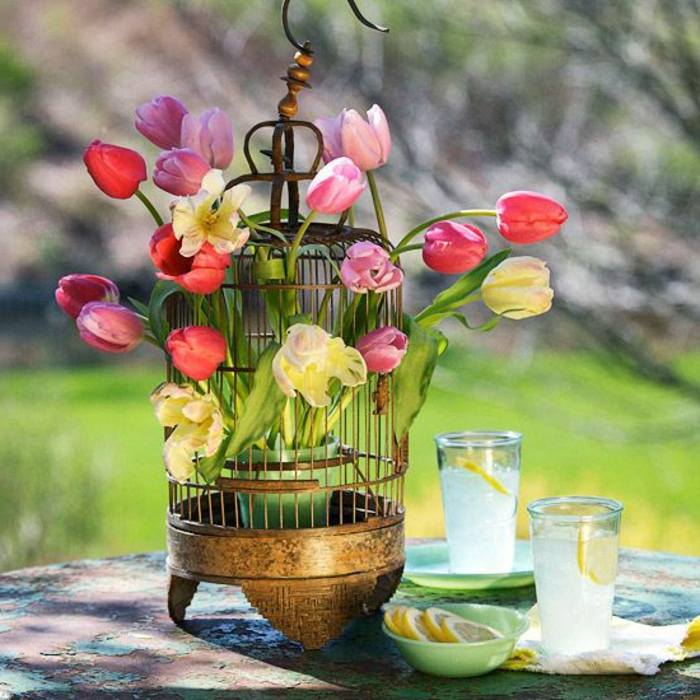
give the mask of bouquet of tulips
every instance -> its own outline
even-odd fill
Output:
[[[174,196],[167,223],[140,187],[148,179],[145,159],[134,150],[95,141],[84,152],[84,162],[96,185],[108,196],[123,200],[136,196],[147,207],[157,226],[148,246],[157,281],[148,305],[131,299],[132,309],[120,304],[120,291],[112,281],[93,274],[72,274],[60,279],[55,300],[76,323],[81,339],[98,350],[113,353],[127,353],[145,340],[163,349],[173,365],[188,381],[163,384],[153,392],[152,401],[160,423],[171,430],[163,452],[169,474],[183,483],[197,470],[208,481],[214,480],[227,460],[252,447],[312,447],[324,444],[350,403],[351,389],[368,382],[368,374],[393,375],[395,398],[394,438],[399,443],[422,407],[437,359],[448,344],[438,325],[452,318],[470,330],[492,330],[503,317],[518,320],[547,312],[553,296],[546,263],[532,256],[512,256],[509,248],[488,257],[489,240],[479,227],[455,220],[493,217],[500,236],[514,245],[532,244],[556,234],[567,217],[564,207],[545,195],[524,191],[510,192],[499,198],[494,209],[466,209],[437,216],[411,229],[395,247],[391,247],[375,174],[390,156],[391,136],[385,113],[375,104],[364,118],[353,109],[315,122],[323,136],[323,166],[308,186],[305,199],[308,210],[293,239],[285,242],[283,259],[270,257],[270,235],[280,238],[282,234],[265,225],[270,212],[245,212],[250,187],[242,184],[229,188],[223,172],[232,164],[234,145],[231,121],[222,109],[209,109],[196,116],[173,96],[159,96],[136,109],[136,130],[163,151],[156,159],[152,179],[156,186]],[[246,358],[256,368],[252,378],[213,392],[207,381],[222,363],[232,364],[231,327],[239,321],[232,259],[245,247],[259,262],[275,262],[279,269],[274,278],[288,287],[296,280],[298,256],[304,251],[304,234],[315,217],[354,217],[354,204],[369,188],[378,228],[385,243],[355,242],[334,272],[346,291],[345,315],[330,333],[300,312],[293,294],[273,294],[266,300],[276,336],[259,356]],[[405,282],[398,256],[418,249],[430,270],[459,277],[416,316],[403,315],[402,330],[392,326],[375,327],[384,296]],[[179,292],[190,306],[195,325],[170,330],[164,309],[167,297]],[[464,314],[463,307],[481,300],[494,314],[484,325],[474,327]],[[289,400],[296,399],[294,425]]]

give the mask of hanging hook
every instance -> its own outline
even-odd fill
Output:
[[[310,54],[313,53],[310,47],[310,42],[300,43],[294,38],[289,25],[288,12],[291,0],[283,0],[281,12],[283,28],[287,38],[294,47],[300,51]],[[357,5],[355,0],[347,0],[350,7],[353,13],[362,24],[367,27],[385,33],[389,32],[389,28],[374,24],[363,15]]]

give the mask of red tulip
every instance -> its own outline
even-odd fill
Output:
[[[58,283],[58,287],[55,292],[55,299],[61,309],[73,319],[77,318],[83,308],[87,303],[97,301],[118,303],[120,297],[120,293],[115,283],[108,279],[97,275],[71,274],[61,278]]]
[[[556,234],[568,217],[566,209],[552,198],[542,194],[526,191],[515,191],[503,195],[498,200],[496,206],[498,229],[504,239],[516,244],[526,244],[538,242]]]
[[[210,377],[216,370],[219,364],[226,359],[226,343],[223,335],[215,329],[205,326],[191,326],[184,328],[178,329],[170,333],[166,342],[166,349],[170,356],[173,366],[188,377],[197,381],[201,381]]]
[[[488,249],[488,242],[485,236],[477,227],[467,224],[461,224],[446,220],[437,223],[430,227],[425,235],[425,242],[422,253],[424,262],[429,268],[444,274],[454,274],[466,272],[479,264],[484,257]]]
[[[90,302],[85,305],[77,318],[76,323],[82,340],[98,350],[111,353],[123,353],[131,351],[143,340],[144,328],[142,321],[135,313],[124,307],[114,303],[96,302]]]
[[[209,242],[205,242],[199,252],[192,257],[181,256],[180,249],[181,243],[174,235],[172,224],[166,224],[155,231],[150,241],[150,256],[154,264],[160,271],[155,274],[161,279],[174,281],[186,290],[195,294],[210,294],[220,288],[224,280],[225,271],[231,264],[231,258],[229,254],[218,254]]]
[[[407,351],[409,340],[407,336],[392,325],[378,328],[363,336],[356,344],[356,348],[363,357],[369,372],[387,373],[398,367]]]
[[[98,187],[108,196],[119,199],[128,199],[135,193],[141,182],[147,180],[146,164],[142,156],[138,153],[130,149],[104,143],[96,139],[84,152],[83,159],[89,173]]]

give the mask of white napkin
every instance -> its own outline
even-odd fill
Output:
[[[554,674],[632,674],[653,675],[658,672],[661,664],[668,661],[678,661],[693,657],[700,656],[700,615],[688,623],[663,626],[652,626],[613,617],[611,632],[611,647],[606,650],[570,655],[545,653],[541,645],[541,628],[536,605],[528,613],[531,623],[530,629],[518,640],[513,656],[501,667],[507,670],[536,672]]]

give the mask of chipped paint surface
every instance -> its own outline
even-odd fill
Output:
[[[501,671],[476,679],[444,680],[421,675],[406,665],[391,642],[381,634],[379,617],[359,620],[351,624],[340,638],[317,652],[306,652],[276,631],[251,608],[238,588],[200,584],[183,631],[167,618],[164,557],[163,553],[78,562],[19,571],[0,576],[0,697],[52,698],[153,697],[165,700],[197,698],[292,698],[322,700],[333,698],[501,698],[700,698],[700,662],[667,665],[657,677],[565,677]],[[700,613],[700,559],[628,550],[622,554],[615,614],[655,625],[686,621]],[[425,589],[404,582],[394,601],[411,604],[465,601],[507,605],[526,610],[534,601],[534,589],[460,593]]]

